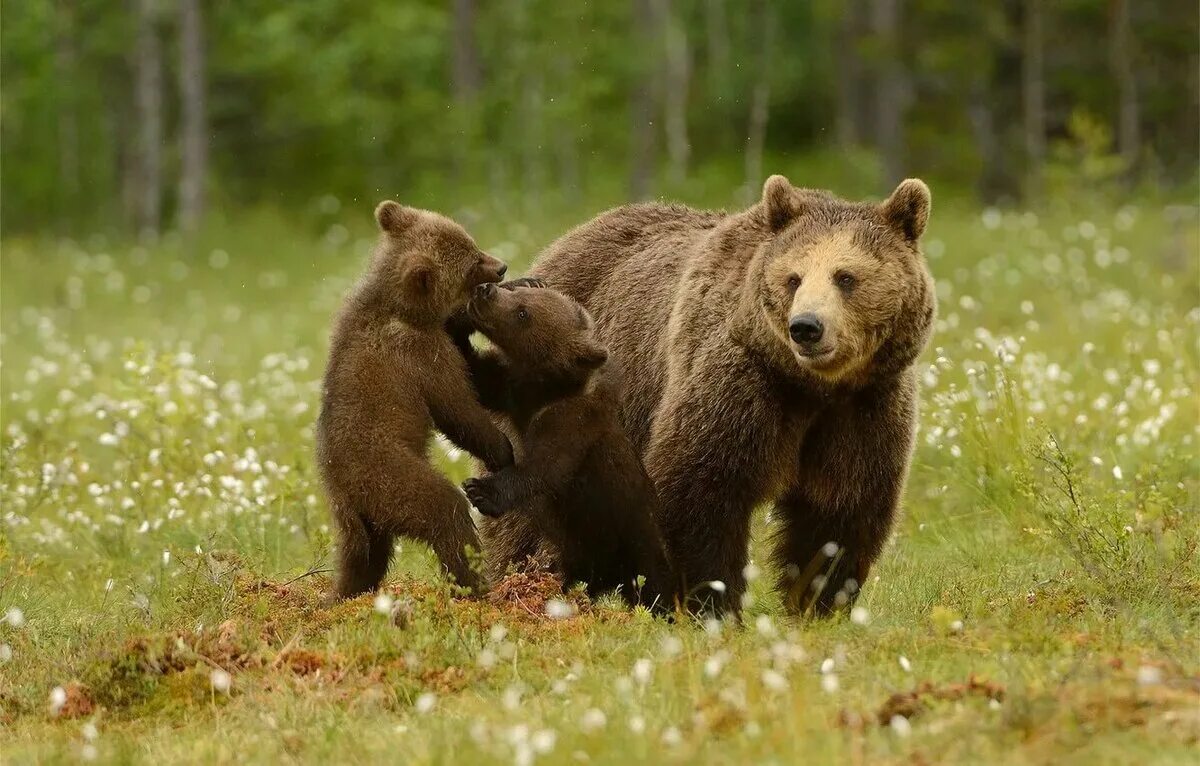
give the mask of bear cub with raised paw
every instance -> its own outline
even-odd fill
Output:
[[[585,581],[591,596],[618,589],[630,605],[641,604],[663,611],[675,608],[680,588],[654,520],[657,500],[654,487],[619,421],[619,380],[615,362],[595,337],[593,319],[578,303],[556,291],[528,286],[505,291],[486,284],[477,288],[467,310],[473,324],[495,347],[482,353],[463,347],[484,405],[506,415],[511,421],[519,456],[513,465],[463,484],[468,497],[484,517],[483,531],[489,571],[495,576],[535,552],[549,550],[566,583]]]
[[[512,445],[475,396],[465,361],[447,330],[448,319],[464,308],[477,285],[501,281],[507,267],[500,261],[484,253],[460,225],[438,214],[385,201],[374,212],[381,234],[368,269],[343,304],[332,333],[316,434],[317,462],[334,521],[338,547],[336,582],[330,601],[377,589],[387,571],[397,535],[424,541],[432,547],[448,574],[461,585],[479,589],[483,581],[469,565],[466,548],[481,549],[467,501],[459,489],[430,464],[426,450],[434,427],[494,471],[513,463]]]

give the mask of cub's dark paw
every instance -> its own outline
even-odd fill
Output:
[[[466,480],[462,486],[465,493],[471,503],[481,514],[493,518],[499,518],[504,512],[497,502],[492,490],[492,484],[485,478],[472,478]]]
[[[538,288],[543,288],[547,285],[543,279],[535,277],[524,277],[500,283],[498,286],[501,288],[510,290],[521,287]]]

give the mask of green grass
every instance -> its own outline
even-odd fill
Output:
[[[145,250],[106,242],[4,241],[1,257],[0,611],[20,609],[24,619],[0,621],[0,750],[5,762],[258,762],[303,761],[439,763],[820,762],[1194,763],[1200,728],[1197,382],[1200,377],[1197,210],[1192,207],[1079,205],[1037,215],[937,208],[926,244],[941,303],[937,332],[923,363],[923,422],[902,521],[854,615],[813,622],[786,619],[763,571],[753,582],[743,625],[669,624],[604,600],[558,621],[545,616],[537,587],[483,602],[452,598],[423,547],[405,541],[388,580],[397,618],[378,612],[370,597],[322,610],[327,568],[331,536],[312,461],[312,435],[329,318],[370,248],[369,209],[360,202],[326,218],[327,231],[263,216],[216,227],[191,249],[169,241]],[[594,210],[528,227],[486,214],[471,225],[481,244],[521,269],[541,245]],[[469,466],[439,445],[433,451],[457,479]],[[763,562],[769,519],[757,519],[753,559]],[[65,706],[51,712],[54,688],[68,692]]]

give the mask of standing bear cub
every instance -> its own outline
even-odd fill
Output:
[[[549,551],[566,583],[583,581],[593,595],[618,589],[631,605],[640,603],[661,610],[674,608],[679,588],[654,519],[657,503],[654,487],[619,422],[619,382],[615,363],[594,337],[594,321],[580,305],[556,291],[526,287],[505,291],[487,283],[477,288],[467,310],[473,325],[495,345],[495,350],[480,356],[464,345],[484,404],[508,416],[515,431],[519,455],[515,464],[490,475],[466,481],[464,489],[476,508],[487,517],[483,526],[489,571],[494,577],[531,554]]]
[[[334,597],[348,597],[377,588],[386,574],[397,535],[428,542],[449,574],[462,586],[479,587],[479,576],[470,568],[465,548],[480,548],[465,496],[427,460],[428,441],[434,427],[493,470],[504,469],[514,460],[511,444],[477,400],[465,362],[445,328],[448,318],[466,305],[475,286],[501,280],[506,265],[482,252],[458,224],[440,215],[385,201],[374,212],[381,234],[369,268],[344,303],[333,329],[316,434],[318,466],[336,526],[338,558]]]

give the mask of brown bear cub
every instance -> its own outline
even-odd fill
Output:
[[[630,604],[643,604],[659,610],[673,609],[680,591],[654,519],[657,502],[654,488],[619,421],[619,381],[615,364],[594,337],[594,321],[580,305],[556,291],[526,287],[506,291],[482,284],[467,308],[472,322],[496,347],[483,355],[464,348],[485,405],[505,414],[511,421],[519,454],[516,464],[487,476],[468,480],[463,487],[478,511],[488,517],[483,528],[488,559],[493,575],[547,547],[566,583],[584,581],[593,595],[618,589]]]
[[[511,444],[477,400],[465,361],[444,326],[453,313],[464,308],[477,284],[499,282],[507,266],[481,251],[460,225],[438,214],[384,201],[374,212],[381,234],[369,268],[343,304],[332,333],[316,435],[317,462],[336,527],[338,558],[334,598],[350,597],[377,588],[386,574],[397,535],[424,541],[432,547],[447,572],[462,586],[477,588],[482,583],[467,561],[466,547],[480,548],[465,496],[430,464],[427,454],[429,438],[434,427],[493,470],[504,469],[514,460]]]

